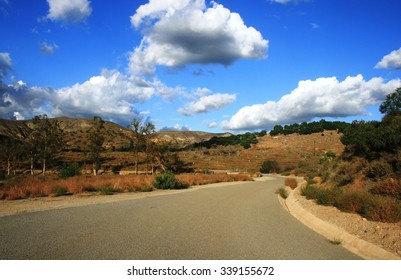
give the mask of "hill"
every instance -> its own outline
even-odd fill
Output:
[[[59,122],[60,126],[64,133],[66,144],[66,149],[76,151],[81,149],[82,145],[85,145],[88,130],[91,128],[92,123],[92,119],[76,119],[64,117],[51,119]],[[176,142],[180,147],[184,147],[208,140],[215,136],[220,137],[230,136],[230,133],[214,133],[194,131],[160,131],[155,134],[156,138],[170,142]],[[130,134],[130,130],[127,128],[112,122],[105,121],[104,128],[105,141],[103,147],[107,150],[127,150],[130,144],[128,138]],[[21,121],[0,119],[0,138],[10,138],[18,140],[23,140],[31,133],[32,122],[31,120]]]

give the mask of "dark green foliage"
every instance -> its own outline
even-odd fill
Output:
[[[64,179],[67,178],[77,176],[81,174],[81,169],[78,163],[74,163],[70,164],[64,164],[59,170],[59,177]]]
[[[283,187],[282,187],[278,189],[278,192],[280,196],[284,199],[287,199],[288,198],[288,194],[287,190]]]
[[[250,148],[252,143],[257,145],[258,141],[256,137],[260,135],[260,133],[252,133],[248,132],[244,134],[232,135],[231,135],[227,137],[212,137],[210,140],[193,145],[196,147],[203,147],[210,148],[214,146],[221,146],[240,145],[246,149]]]
[[[323,119],[318,122],[304,122],[300,124],[297,123],[289,125],[285,125],[283,128],[281,125],[276,125],[270,132],[270,136],[275,136],[281,134],[287,135],[295,133],[303,134],[304,135],[323,132],[325,130],[336,130],[339,132],[343,132],[349,125],[348,123],[337,121],[332,122],[326,121]]]
[[[283,133],[283,129],[284,130],[282,126],[280,125],[275,125],[271,131],[270,130],[270,135],[272,136],[276,136]]]
[[[172,172],[167,171],[157,175],[153,183],[154,188],[159,189],[183,189],[188,188],[188,186],[179,181]]]
[[[397,89],[396,88],[395,92],[389,94],[384,102],[381,104],[379,109],[381,113],[387,115],[387,116],[400,115],[401,113],[401,87]]]
[[[279,170],[279,166],[277,162],[278,161],[272,160],[267,160],[263,162],[261,167],[260,170],[261,173],[271,173],[278,172]]]

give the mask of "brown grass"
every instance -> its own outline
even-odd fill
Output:
[[[66,179],[50,178],[44,178],[37,176],[27,176],[7,182],[6,186],[0,189],[0,199],[12,200],[37,197],[54,196],[69,194],[80,194],[90,192],[105,194],[105,189],[108,194],[116,192],[130,192],[153,191],[153,186],[154,176],[138,175],[128,175],[124,176],[116,175],[103,175],[101,176],[79,176]],[[189,185],[200,185],[223,182],[244,181],[251,181],[252,179],[248,174],[237,174],[233,175],[223,174],[181,174],[176,177],[183,183]]]
[[[247,174],[228,174],[224,173],[208,174],[202,174],[198,173],[194,174],[190,173],[185,173],[187,174],[181,174],[176,177],[178,178],[181,182],[190,186],[201,185],[216,183],[224,182],[245,181],[252,181],[253,179]]]
[[[286,178],[285,181],[285,186],[289,186],[291,189],[295,189],[298,185],[298,183],[296,179],[294,178]]]

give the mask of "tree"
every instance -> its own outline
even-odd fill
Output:
[[[104,142],[105,138],[103,133],[104,127],[104,122],[101,117],[97,116],[95,116],[92,121],[92,127],[89,129],[88,134],[88,143],[89,155],[89,159],[92,163],[93,171],[93,175],[96,176],[100,168],[101,162],[101,156],[102,146]]]
[[[33,165],[34,157],[37,156],[42,165],[42,173],[44,177],[46,170],[48,162],[54,159],[64,146],[63,132],[57,120],[50,120],[46,114],[42,115],[36,116],[32,119],[33,130],[28,140],[31,154],[31,174],[33,174]]]
[[[386,115],[387,116],[400,115],[401,113],[401,87],[396,89],[393,93],[388,94],[385,101],[381,104],[379,109],[381,113]]]
[[[11,172],[12,164],[13,160],[17,157],[17,154],[19,149],[18,145],[17,140],[7,137],[3,138],[5,139],[0,139],[1,140],[1,148],[3,152],[1,153],[0,154],[1,159],[6,162],[7,169],[7,175],[9,176]]]
[[[282,134],[284,129],[283,128],[281,125],[275,125],[271,131],[270,130],[270,134],[271,136],[275,136],[281,134]]]
[[[147,156],[147,158],[150,153],[150,146],[151,148],[150,142],[153,135],[155,131],[155,127],[153,123],[152,123],[148,117],[145,121],[142,117],[134,117],[133,121],[128,127],[132,132],[132,136],[130,139],[131,145],[131,149],[134,155],[135,170],[135,174],[138,174],[139,151],[144,150]]]

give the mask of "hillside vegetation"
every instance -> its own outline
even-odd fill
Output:
[[[333,205],[345,211],[356,212],[369,219],[379,221],[392,222],[401,221],[401,96],[401,88],[388,96],[385,102],[380,107],[380,111],[385,115],[381,121],[355,121],[345,129],[341,141],[346,146],[340,158],[333,160],[323,160],[320,167],[309,177],[320,176],[323,183],[319,188],[314,180],[309,180],[308,187],[303,191],[306,196],[317,200],[318,204]]]

